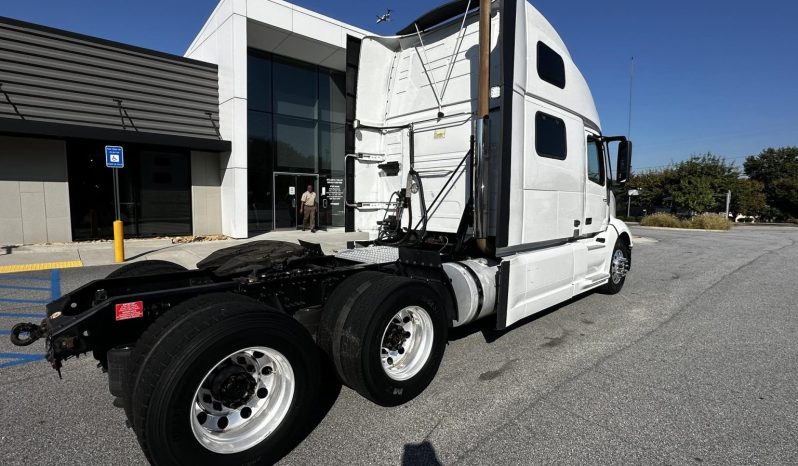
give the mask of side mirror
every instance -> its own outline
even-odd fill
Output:
[[[619,143],[617,156],[616,171],[616,182],[622,184],[626,182],[629,178],[631,169],[632,147],[632,141],[624,140]]]

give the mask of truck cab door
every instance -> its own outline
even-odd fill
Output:
[[[582,234],[587,235],[603,231],[607,228],[609,219],[609,202],[604,147],[600,139],[591,133],[586,132],[586,151],[585,155],[586,159],[585,198],[585,210]]]

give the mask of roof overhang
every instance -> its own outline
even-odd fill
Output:
[[[16,119],[0,118],[0,133],[12,135],[67,139],[76,138],[98,140],[111,144],[122,143],[129,143],[178,147],[188,149],[218,152],[226,152],[231,150],[231,142],[226,140],[203,138],[197,138],[165,134],[129,131],[108,128],[104,128],[37,121],[31,121]]]

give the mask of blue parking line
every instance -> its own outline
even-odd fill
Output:
[[[0,318],[44,318],[46,314],[40,313],[26,313],[10,312],[6,312],[0,311]]]
[[[10,274],[0,274],[0,280],[10,280],[8,281],[17,280],[24,280],[43,281],[48,282],[52,279],[49,277],[23,276],[16,275]]]
[[[0,302],[24,303],[39,304],[46,304],[50,302],[49,300],[35,300],[29,299],[7,298],[0,298]]]
[[[45,359],[45,355],[41,354],[13,353],[0,353],[0,360],[6,359],[10,361],[0,362],[0,368],[5,368],[20,365]]]
[[[60,269],[53,269],[50,273],[50,282],[51,300],[55,300],[61,296],[61,290]]]
[[[0,289],[19,289],[24,290],[47,291],[51,291],[53,287],[32,287],[28,286],[6,285],[0,285]]]

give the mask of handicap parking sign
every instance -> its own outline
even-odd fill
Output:
[[[124,163],[123,148],[120,146],[105,146],[106,167],[111,168],[124,168]]]

